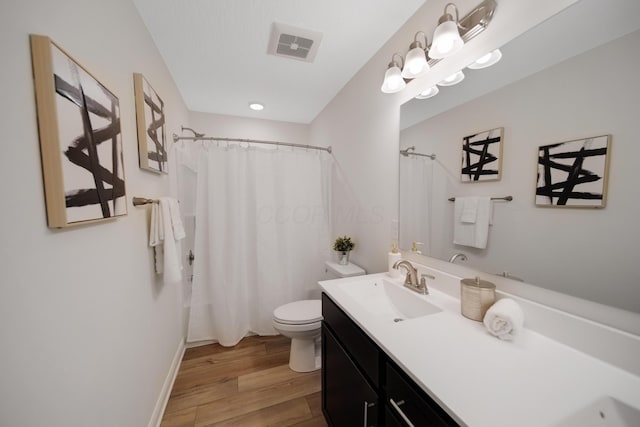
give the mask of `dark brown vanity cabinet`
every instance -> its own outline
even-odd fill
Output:
[[[377,391],[379,370],[379,352],[377,346],[323,293],[322,302],[323,317],[322,334],[322,409],[329,426],[357,426],[376,427],[382,425],[379,421],[379,396]]]
[[[322,328],[322,407],[325,418],[328,424],[335,427],[405,427],[454,426],[458,425],[401,370],[386,355],[327,295],[323,293],[322,302],[323,323]]]

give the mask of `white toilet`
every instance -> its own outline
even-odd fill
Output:
[[[290,353],[289,366],[294,372],[309,372],[319,369],[321,365],[319,340],[320,336],[322,316],[320,299],[296,301],[283,305],[275,309],[273,313],[273,327],[281,334],[292,339]],[[327,261],[323,280],[329,280],[366,274],[365,270],[353,263],[342,265],[332,261]]]

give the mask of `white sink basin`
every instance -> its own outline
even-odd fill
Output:
[[[352,298],[359,305],[378,319],[388,320],[398,322],[441,312],[442,310],[434,305],[426,301],[427,296],[420,295],[398,284],[382,279],[374,282],[366,281],[350,284],[344,287],[344,292]]]
[[[614,398],[606,396],[601,398],[567,418],[555,427],[635,427],[640,426],[640,410],[630,406]]]

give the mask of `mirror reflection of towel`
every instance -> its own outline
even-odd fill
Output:
[[[476,223],[478,207],[478,197],[464,197],[462,203],[462,211],[460,221],[464,223],[474,224]]]
[[[487,244],[491,214],[491,202],[490,197],[486,196],[480,197],[456,197],[455,201],[454,216],[454,244],[485,249]],[[468,222],[471,218],[475,222]],[[475,212],[475,218],[472,217]]]

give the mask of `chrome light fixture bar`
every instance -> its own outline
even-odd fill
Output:
[[[406,59],[397,53],[393,54],[392,59],[388,66],[381,89],[385,93],[395,93],[404,89],[407,81],[423,76],[432,67],[444,58],[453,54],[455,49],[459,50],[465,44],[484,31],[492,20],[497,4],[496,0],[484,0],[470,12],[462,18],[458,20],[458,9],[454,3],[447,3],[444,9],[444,13],[439,20],[439,24],[434,33],[433,42],[429,45],[425,32],[417,31],[407,53]],[[480,64],[473,63],[471,68],[479,66],[483,68],[492,65],[493,56],[489,58],[479,57]],[[423,99],[434,96],[435,88],[418,95]],[[437,46],[441,41],[441,34],[445,34],[445,49]],[[453,9],[454,16],[447,11]],[[424,45],[420,38],[424,37]],[[400,57],[400,61],[395,60]]]

